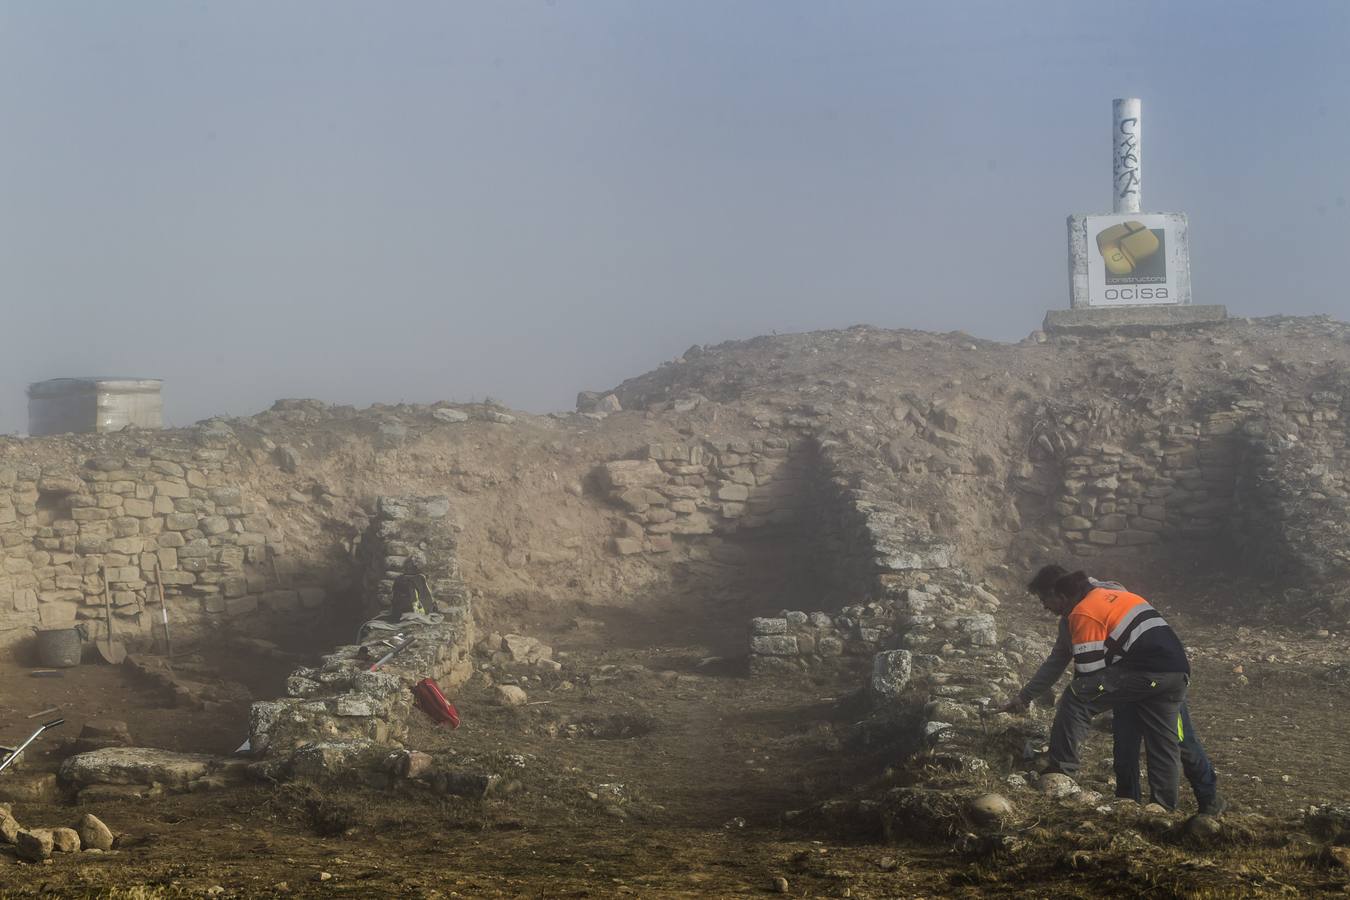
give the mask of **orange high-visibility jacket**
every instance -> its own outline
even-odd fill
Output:
[[[1120,589],[1096,588],[1088,593],[1069,614],[1068,618],[1076,675],[1086,675],[1102,669],[1126,657],[1140,636],[1154,628],[1168,627],[1161,614],[1142,597]]]

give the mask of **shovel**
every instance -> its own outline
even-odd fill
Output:
[[[161,609],[161,614],[165,640],[165,656],[172,661],[172,651],[169,621],[160,567],[156,563],[155,572],[156,582]]]
[[[114,665],[121,664],[126,656],[125,646],[119,641],[114,641],[113,630],[113,617],[107,566],[103,570],[105,605],[107,633],[105,640],[101,642],[96,641],[95,646],[98,653],[103,662]]]
[[[57,719],[45,723],[16,748],[0,747],[0,772],[10,766],[29,745],[47,730],[64,724],[64,719]]]

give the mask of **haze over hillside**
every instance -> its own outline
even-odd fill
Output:
[[[1224,302],[1235,315],[1324,312],[1350,319],[1339,260],[1350,229],[1344,156],[1350,140],[1346,5],[1337,2],[1145,4],[1124,18],[1115,6],[1053,2],[856,4],[780,3],[330,3],[108,4],[8,4],[0,21],[0,165],[8,174],[0,236],[5,352],[0,357],[0,433],[24,428],[23,385],[59,375],[122,374],[164,377],[169,422],[260,411],[279,395],[352,403],[496,397],[530,411],[568,408],[577,389],[613,384],[699,343],[868,322],[1016,340],[1066,300],[1064,215],[1108,207],[1107,103],[1114,95],[1146,98],[1148,207],[1190,213],[1196,302]]]

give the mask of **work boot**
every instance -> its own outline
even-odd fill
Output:
[[[1198,814],[1214,817],[1219,816],[1228,809],[1228,801],[1221,795],[1218,793],[1199,801],[1199,805]]]

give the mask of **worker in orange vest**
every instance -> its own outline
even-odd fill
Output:
[[[1191,784],[1201,814],[1219,815],[1229,806],[1217,789],[1217,776],[1191,721],[1186,704],[1182,702],[1176,726],[1184,778]],[[1142,737],[1135,707],[1124,704],[1113,709],[1113,750],[1117,797],[1140,800],[1139,753]],[[1027,684],[1001,708],[1006,712],[1021,713],[1026,711],[1032,700],[1047,694],[1072,661],[1073,653],[1067,616],[1061,616],[1056,641],[1051,652]],[[1054,584],[1061,577],[1069,574],[1068,570],[1056,564],[1042,566],[1026,587],[1038,597],[1047,610],[1055,611]],[[1061,728],[1059,745],[1052,747],[1051,760],[1054,770],[1073,776],[1077,771],[1077,746],[1063,746],[1074,737]],[[1126,590],[1120,583],[1089,578],[1093,587]],[[1066,700],[1071,703],[1074,697],[1066,692]]]
[[[1077,752],[1094,716],[1112,707],[1130,705],[1143,734],[1151,799],[1169,810],[1177,806],[1182,757],[1176,727],[1189,685],[1190,669],[1183,644],[1158,611],[1142,597],[1113,586],[1097,586],[1085,573],[1077,570],[1056,580],[1048,606],[1067,618],[1075,675],[1058,707],[1051,734],[1051,759],[1059,768],[1077,771]]]

